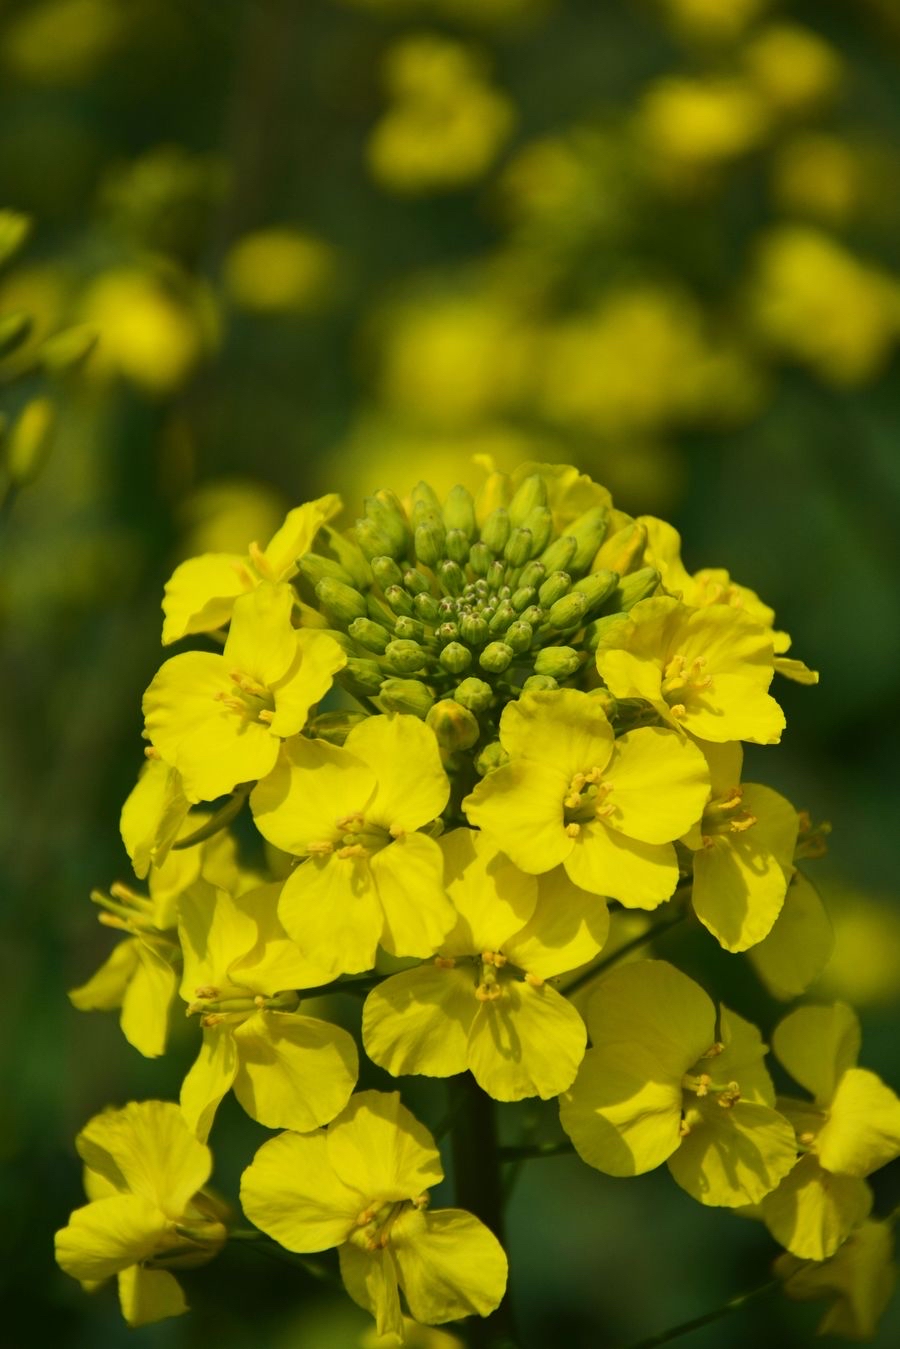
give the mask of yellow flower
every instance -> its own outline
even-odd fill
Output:
[[[137,782],[123,805],[120,820],[120,832],[136,876],[141,879],[146,877],[152,866],[161,866],[165,861],[171,847],[178,836],[190,808],[190,802],[184,793],[181,775],[158,757],[150,757],[143,766]]]
[[[292,627],[293,593],[289,585],[265,583],[234,602],[233,618],[223,653],[186,652],[165,662],[147,689],[143,703],[147,736],[164,761],[178,769],[188,801],[212,800],[232,790],[237,783],[261,779],[274,767],[282,739],[301,731],[311,707],[330,689],[333,675],[346,663],[344,653],[334,640],[323,632]]]
[[[796,1009],[783,1019],[773,1034],[773,1050],[792,1077],[814,1097],[810,1102],[780,1097],[779,1106],[793,1122],[806,1154],[763,1204],[763,1217],[772,1235],[796,1257],[819,1261],[832,1256],[854,1227],[868,1216],[873,1196],[864,1178],[900,1155],[900,1101],[876,1074],[856,1066],[860,1045],[860,1028],[855,1013],[847,1005],[836,1003],[830,1006],[807,1006]]]
[[[697,610],[669,597],[656,597],[636,603],[627,620],[597,649],[597,669],[616,698],[639,697],[651,703],[665,721],[702,739],[719,743],[735,739],[768,744],[779,741],[786,720],[779,706],[767,691],[774,673],[773,633],[728,604],[716,603]]]
[[[605,902],[574,887],[560,867],[538,881],[520,871],[481,834],[460,828],[440,840],[445,862],[445,886],[459,914],[456,926],[441,944],[436,961],[389,977],[368,995],[363,1014],[363,1041],[370,1059],[396,1076],[414,1072],[441,1078],[470,1070],[482,1089],[499,1101],[517,1100],[527,1096],[554,1097],[571,1084],[585,1050],[585,1026],[572,1005],[545,981],[590,960],[603,946],[609,926]]]
[[[403,1290],[412,1317],[426,1324],[440,1324],[474,1313],[485,1317],[499,1305],[506,1287],[507,1263],[503,1250],[491,1232],[474,1216],[457,1208],[428,1212],[426,1189],[443,1179],[439,1155],[430,1134],[400,1103],[399,1093],[356,1093],[343,1113],[325,1130],[307,1134],[285,1133],[263,1145],[241,1180],[241,1200],[248,1218],[287,1249],[304,1254],[338,1247],[342,1279],[351,1298],[375,1315],[378,1333],[403,1335],[398,1287]]]
[[[56,1234],[56,1258],[61,1268],[89,1289],[117,1274],[122,1312],[129,1325],[141,1325],[185,1312],[188,1308],[180,1287],[169,1269],[205,1263],[216,1255],[226,1236],[215,1201],[202,1192],[213,1166],[210,1150],[194,1138],[176,1104],[147,1100],[95,1116],[77,1138],[76,1146],[86,1165],[85,1186],[91,1202],[73,1212],[68,1225]]]
[[[806,876],[796,870],[787,891],[784,904],[771,930],[763,940],[748,951],[748,955],[758,975],[773,996],[783,1000],[789,1000],[806,991],[827,965],[834,947],[834,930],[820,897]]]
[[[784,1293],[797,1301],[830,1300],[831,1303],[817,1329],[819,1335],[827,1334],[853,1340],[869,1340],[875,1337],[879,1321],[892,1296],[897,1280],[892,1227],[889,1222],[866,1220],[860,1224],[832,1257],[824,1262],[803,1261],[786,1252],[775,1261],[775,1272],[784,1283]]]
[[[303,959],[276,918],[280,884],[265,885],[238,898],[200,882],[182,897],[179,908],[179,935],[185,960],[181,989],[189,1014],[199,1014],[204,1029],[201,1053],[183,1082],[180,1105],[190,1126],[205,1140],[220,1101],[231,1088],[247,1113],[268,1127],[314,1128],[333,1118],[345,1105],[355,1085],[358,1065],[355,1043],[346,1031],[323,1020],[299,1014],[299,991],[326,984],[330,977]]]
[[[842,70],[840,58],[835,50],[815,32],[796,24],[782,23],[770,25],[754,36],[745,49],[744,60],[750,78],[773,109],[781,113],[806,112],[833,94],[841,82]]]
[[[341,510],[341,500],[331,494],[292,509],[264,550],[256,543],[250,543],[247,555],[224,553],[207,553],[189,559],[179,565],[165,586],[163,605],[164,619],[162,641],[166,646],[190,634],[217,630],[229,621],[237,598],[266,581],[275,583],[290,580],[297,570],[297,559],[312,548],[319,529]]]
[[[510,761],[484,778],[462,804],[471,823],[484,830],[525,872],[542,873],[562,863],[576,886],[613,898],[630,907],[654,908],[670,897],[678,881],[678,866],[673,842],[699,819],[710,789],[704,756],[694,745],[667,728],[641,727],[616,739],[599,700],[574,689],[529,693],[505,707],[500,724],[500,742]]]
[[[286,881],[279,910],[282,923],[309,960],[334,973],[355,973],[372,967],[379,942],[393,955],[424,956],[432,954],[455,921],[455,913],[443,890],[443,857],[436,841],[418,830],[438,818],[447,802],[450,788],[433,731],[413,715],[372,716],[352,729],[343,747],[298,737],[288,742],[276,767],[250,794],[256,826],[265,839],[287,852],[308,858]]]
[[[790,802],[763,784],[740,784],[743,750],[739,743],[716,745],[709,742],[702,747],[710,769],[712,791],[701,820],[686,836],[684,841],[694,852],[692,902],[695,914],[727,951],[743,951],[761,941],[771,930],[781,910],[791,876],[798,831],[798,815]]]
[[[628,1176],[647,1172],[665,1161],[678,1184],[703,1204],[732,1207],[756,1203],[774,1188],[795,1162],[796,1149],[790,1123],[774,1109],[774,1090],[763,1064],[765,1048],[755,1027],[721,1006],[717,1038],[715,1006],[701,988],[674,967],[664,961],[639,961],[616,968],[604,977],[588,1003],[587,1018],[591,1044],[571,1090],[560,1099],[560,1119],[583,1160],[609,1175]]]
[[[285,227],[274,227],[244,235],[230,249],[224,263],[224,280],[231,299],[240,307],[262,313],[293,313],[319,309],[333,290],[337,269],[337,255],[330,246],[312,235]]]
[[[658,569],[663,586],[669,594],[691,608],[702,608],[712,604],[727,604],[743,612],[761,626],[772,627],[776,613],[750,589],[734,582],[726,570],[719,568],[704,568],[693,574],[688,572],[681,558],[681,539],[677,530],[665,521],[649,515],[637,516],[637,522],[647,530],[647,542],[644,552],[644,562]]]

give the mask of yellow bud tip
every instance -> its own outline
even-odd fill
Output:
[[[266,1007],[267,1001],[263,995],[259,994],[254,997],[254,1004],[257,1008],[262,1009]]]
[[[686,715],[686,708],[684,704],[679,703],[671,706],[669,709],[671,716],[678,720],[682,720]]]
[[[161,754],[154,746],[149,745],[144,748],[144,754],[147,759],[154,760],[161,760]]]

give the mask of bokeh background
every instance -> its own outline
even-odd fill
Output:
[[[90,1299],[52,1265],[52,1234],[82,1198],[72,1136],[103,1105],[176,1092],[190,1046],[146,1062],[124,1042],[114,1016],[74,1012],[64,994],[93,971],[111,946],[88,901],[90,887],[128,876],[117,816],[141,759],[140,694],[158,666],[161,585],[181,557],[267,539],[287,506],[337,488],[353,514],[367,490],[481,481],[485,455],[507,468],[524,459],[572,461],[611,487],[623,509],[666,515],[681,529],[688,566],[723,565],[775,606],[799,656],[823,673],[818,689],[779,686],[790,728],[780,749],[748,752],[748,770],[834,826],[829,855],[813,871],[837,926],[837,955],[811,996],[852,1000],[863,1016],[864,1062],[898,1086],[900,977],[896,777],[900,753],[900,384],[900,10],[894,0],[5,0],[0,6],[0,204],[33,220],[17,251],[9,218],[0,281],[0,316],[30,315],[31,336],[0,363],[0,390],[10,423],[0,538],[0,766],[3,911],[0,1279],[7,1285],[2,1337],[11,1349],[46,1342],[64,1348],[342,1349],[360,1344],[366,1318],[301,1272],[240,1248],[185,1279],[194,1315],[132,1333],[121,1322],[112,1288]],[[527,1349],[629,1344],[762,1282],[776,1249],[760,1225],[692,1204],[663,1171],[624,1184],[561,1157],[527,1164],[508,1209],[516,1304]],[[768,1032],[782,1012],[746,966],[691,930],[660,948]],[[683,1341],[695,1348],[811,1345],[820,1309],[773,1298]],[[261,1131],[226,1106],[215,1136],[218,1182],[230,1195]],[[900,1200],[896,1167],[877,1178],[880,1212]],[[70,361],[84,326],[99,338],[86,361]],[[877,1344],[900,1343],[896,1303]],[[75,327],[67,348],[45,341]]]

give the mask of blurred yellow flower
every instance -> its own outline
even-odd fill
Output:
[[[768,116],[765,103],[751,84],[733,77],[692,77],[674,75],[661,78],[646,91],[636,112],[635,130],[662,181],[680,183],[695,172],[709,170],[747,153],[762,142],[768,130]]]
[[[814,217],[827,224],[838,225],[846,223],[858,208],[862,191],[863,167],[859,157],[848,143],[830,134],[810,132],[795,136],[780,147],[773,162],[772,191],[776,204],[784,211]]]
[[[14,18],[4,37],[3,54],[5,61],[17,74],[35,83],[56,86],[76,85],[89,80],[120,46],[126,32],[126,10],[115,0],[44,0],[23,8]]]
[[[267,313],[308,311],[318,309],[330,297],[336,277],[337,257],[335,250],[322,240],[296,229],[277,227],[246,234],[232,246],[225,260],[224,277],[226,290],[233,303],[242,308]]]
[[[751,80],[775,113],[804,113],[835,93],[840,85],[843,71],[840,57],[826,41],[813,31],[792,23],[778,23],[770,26],[752,37],[744,51],[744,63]]]

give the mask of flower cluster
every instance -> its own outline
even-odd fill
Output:
[[[336,1250],[348,1293],[376,1316],[379,1332],[403,1336],[401,1292],[413,1317],[430,1325],[494,1312],[504,1297],[508,1265],[496,1234],[465,1208],[430,1211],[427,1191],[444,1176],[434,1139],[393,1094],[356,1090],[359,1053],[330,1000],[342,992],[363,992],[361,1047],[391,1076],[454,1077],[467,1072],[494,1102],[559,1098],[559,1122],[584,1162],[612,1176],[632,1176],[666,1162],[677,1184],[702,1204],[754,1210],[796,1261],[829,1261],[847,1240],[864,1244],[872,1199],[865,1177],[900,1153],[900,1101],[872,1072],[856,1067],[859,1029],[848,1007],[794,1009],[774,1031],[775,1054],[813,1101],[776,1098],[761,1032],[664,959],[625,961],[620,928],[631,910],[664,911],[666,926],[693,916],[726,953],[748,953],[770,991],[792,997],[816,976],[828,954],[827,918],[797,862],[821,849],[821,832],[772,788],[742,781],[742,741],[768,746],[780,740],[785,718],[770,690],[775,673],[815,683],[761,600],[722,571],[687,572],[670,525],[617,511],[607,491],[572,468],[528,465],[510,476],[490,472],[477,499],[458,486],[443,502],[422,482],[405,502],[379,491],[349,530],[333,526],[340,502],[330,496],[294,509],[266,548],[251,542],[244,556],[207,554],[179,565],[165,590],[163,642],[202,641],[164,661],[143,697],[148,761],[122,812],[122,837],[147,896],[120,882],[96,896],[105,923],[128,933],[100,971],[71,997],[78,1007],[121,1008],[124,1033],[143,1054],[160,1055],[176,998],[199,1024],[197,1053],[176,1106],[150,1102],[97,1118],[80,1138],[92,1201],[59,1236],[59,1263],[87,1285],[119,1273],[124,1313],[134,1324],[185,1309],[167,1269],[214,1255],[226,1232],[203,1196],[211,1159],[205,1142],[227,1091],[264,1127],[286,1131],[264,1144],[242,1178],[242,1207],[263,1234],[296,1253]],[[247,833],[259,843],[248,867]]]

